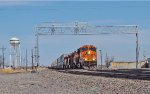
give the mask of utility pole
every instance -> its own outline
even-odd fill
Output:
[[[28,64],[27,53],[27,48],[26,50],[26,72],[27,70]]]
[[[1,49],[0,47],[1,50],[2,48],[2,54],[3,58],[2,56],[3,60],[3,70],[4,68],[5,63],[5,59],[4,55],[5,57],[4,52],[6,48],[5,49],[3,45]]]
[[[34,66],[33,63],[34,56],[33,53],[33,49],[31,50],[32,56],[31,55],[32,61],[32,71]]]
[[[102,50],[98,50],[100,51],[100,55],[101,63],[101,70],[102,68]]]

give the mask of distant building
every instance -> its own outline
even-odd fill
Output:
[[[109,68],[114,69],[127,69],[136,68],[136,63],[137,62],[111,62],[110,66],[109,67]],[[142,62],[138,62],[138,66],[137,67],[140,68],[147,68],[148,66],[147,65],[149,64],[145,61],[140,61]]]
[[[148,67],[150,68],[150,58],[147,58]]]

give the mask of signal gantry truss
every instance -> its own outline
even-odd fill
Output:
[[[106,26],[92,25],[86,22],[74,22],[70,23],[60,22],[44,22],[46,23],[42,23],[36,26],[36,34],[35,32],[36,38],[35,55],[35,61],[38,66],[39,64],[39,40],[38,42],[39,38],[38,39],[39,35],[92,35],[109,34],[135,34],[136,36],[136,69],[137,67],[139,54],[138,45],[138,31],[139,33],[138,26],[136,25],[118,25]]]
[[[133,34],[138,33],[137,27],[139,26],[136,25],[119,25],[109,26],[105,26],[91,25],[86,22],[80,22],[68,23],[64,23],[50,22],[46,22],[48,23],[43,23],[36,26],[36,34],[41,35],[91,35],[108,34]]]

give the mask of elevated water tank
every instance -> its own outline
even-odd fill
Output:
[[[20,44],[20,40],[18,38],[14,37],[12,38],[10,38],[10,44],[13,46],[18,46]]]
[[[20,40],[18,38],[14,37],[10,38],[9,42],[10,40],[10,46],[11,44],[10,48],[11,50],[10,59],[10,66],[12,66],[14,68],[18,68],[20,65]]]

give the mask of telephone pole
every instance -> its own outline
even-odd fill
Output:
[[[26,51],[26,70],[27,72],[28,63],[28,59],[27,56],[28,58],[27,53],[27,48]]]
[[[5,54],[4,56],[5,53],[4,52],[6,48],[5,49],[3,45],[1,49],[0,47],[1,50],[2,48],[2,52],[3,64],[3,68],[4,70],[5,60],[5,56],[4,58]]]
[[[32,56],[31,55],[32,61],[32,71],[34,67],[33,62],[34,57],[33,53],[33,49],[31,50]]]

